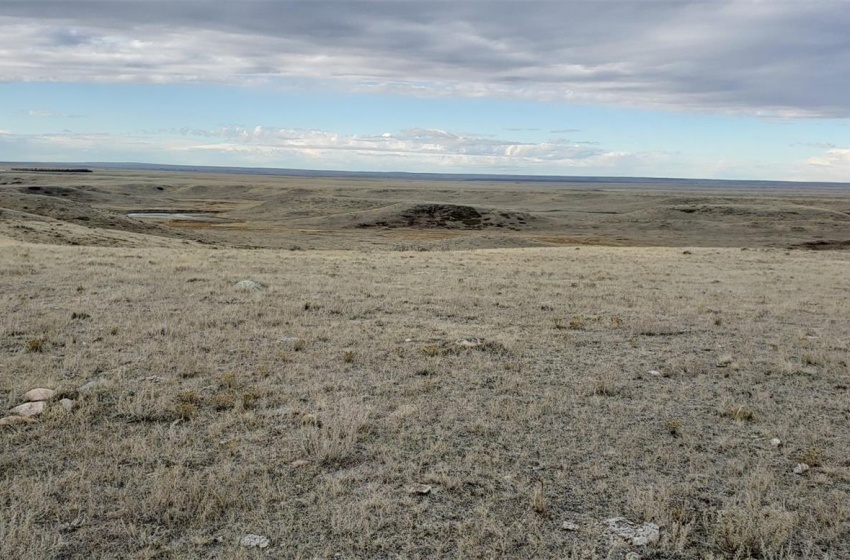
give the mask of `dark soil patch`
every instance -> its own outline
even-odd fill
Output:
[[[510,212],[493,212],[477,209],[471,206],[447,204],[418,204],[391,216],[386,216],[379,220],[358,223],[357,228],[371,228],[375,227],[392,228],[439,229],[478,230],[494,227],[508,227],[513,230],[526,225],[534,218],[525,214]]]
[[[850,250],[850,240],[818,240],[791,245],[789,248],[794,249],[823,250]]]

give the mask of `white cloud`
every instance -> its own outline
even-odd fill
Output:
[[[417,128],[371,136],[335,133],[330,131],[290,129],[261,126],[234,126],[208,130],[149,131],[136,134],[81,134],[69,133],[30,135],[11,135],[3,139],[10,149],[17,149],[30,160],[74,160],[103,161],[131,159],[204,165],[249,165],[343,169],[370,169],[428,171],[436,168],[462,172],[565,173],[596,171],[619,174],[643,165],[649,166],[665,156],[661,154],[608,151],[598,146],[588,146],[566,140],[552,142],[526,143],[480,135],[455,133],[443,130]]]
[[[814,166],[832,168],[837,168],[844,173],[850,172],[850,148],[834,148],[828,150],[822,155],[812,157],[807,160],[807,163]],[[845,178],[850,179],[850,175]]]
[[[27,81],[271,83],[300,87],[325,87],[364,92],[388,92],[421,96],[461,95],[470,97],[505,96],[533,99],[740,113],[770,118],[850,116],[850,73],[839,71],[850,66],[850,11],[844,1],[800,2],[707,1],[645,2],[391,2],[230,2],[207,0],[155,4],[128,0],[120,2],[69,0],[62,2],[6,2],[0,6],[4,48],[0,48],[0,75],[4,81]]]

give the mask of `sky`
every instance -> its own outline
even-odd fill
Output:
[[[0,0],[0,161],[129,162],[373,171],[603,176],[631,176],[850,182],[850,0],[644,0],[640,1],[432,0],[359,1],[155,0]]]

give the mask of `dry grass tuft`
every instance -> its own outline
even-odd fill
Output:
[[[41,338],[34,338],[27,341],[26,346],[26,352],[31,353],[41,353],[45,349],[46,343],[45,339]]]

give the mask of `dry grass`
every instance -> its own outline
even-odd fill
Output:
[[[4,242],[0,248],[0,405],[9,409],[33,386],[53,387],[78,403],[69,414],[54,404],[35,424],[0,428],[0,558],[497,558],[622,558],[633,548],[612,544],[598,522],[613,515],[661,525],[661,542],[640,553],[647,559],[850,557],[850,526],[847,409],[850,306],[846,284],[850,255],[833,252],[804,253],[773,250],[702,249],[566,248],[453,252],[331,252],[205,249],[56,247]],[[248,533],[267,535],[272,545],[264,552],[239,548],[239,538]],[[232,285],[246,277],[270,286],[263,292],[238,292]],[[813,468],[800,477],[791,471],[804,458]],[[561,530],[564,519],[578,522],[579,531]],[[91,391],[76,391],[89,380],[100,381]],[[409,492],[410,485],[428,485],[428,493]]]

